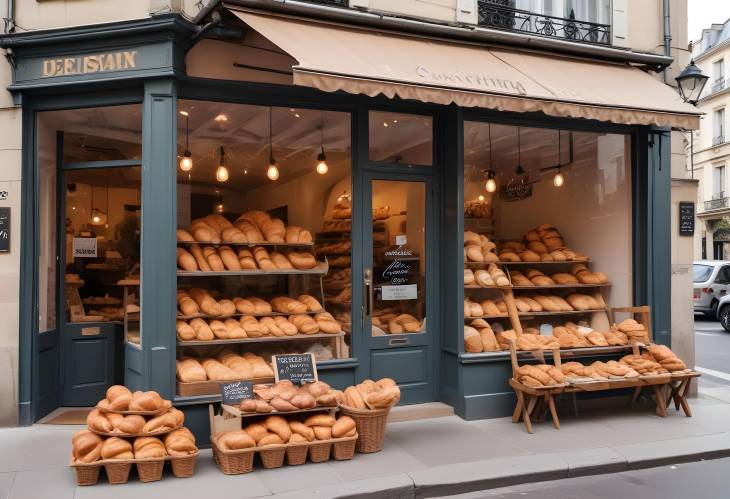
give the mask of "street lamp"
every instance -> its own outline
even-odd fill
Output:
[[[699,100],[706,83],[709,77],[703,74],[699,67],[697,67],[692,59],[690,63],[676,78],[680,95],[685,102],[695,105]]]

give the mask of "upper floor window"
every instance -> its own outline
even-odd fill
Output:
[[[725,72],[724,65],[724,59],[720,59],[720,60],[713,62],[712,71],[712,92],[716,92],[721,90],[725,88],[725,80],[724,76]]]
[[[713,145],[721,144],[725,142],[724,133],[725,112],[725,108],[721,108],[714,111],[713,116]]]
[[[713,172],[713,199],[724,197],[725,173],[725,165],[721,165],[719,166],[715,166]]]

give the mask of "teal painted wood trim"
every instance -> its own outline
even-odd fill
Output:
[[[27,106],[23,110],[22,139],[21,194],[21,218],[20,237],[21,237],[19,306],[19,354],[18,365],[19,369],[18,392],[19,406],[18,419],[19,425],[30,425],[33,421],[33,370],[35,366],[33,353],[36,348],[37,338],[36,306],[38,293],[37,259],[38,259],[35,183],[35,113]]]
[[[177,94],[175,80],[156,80],[145,83],[145,97],[143,107],[143,151],[142,174],[141,299],[142,383],[145,388],[159,391],[165,398],[173,398],[175,388],[175,359],[176,263],[172,256],[176,251],[176,182]]]
[[[647,279],[650,289],[650,303],[652,307],[652,322],[655,342],[671,346],[671,189],[671,134],[669,130],[652,129],[649,135],[649,174],[651,178],[649,196],[649,227],[650,243],[649,260],[646,267]]]

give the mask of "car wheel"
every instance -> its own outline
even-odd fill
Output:
[[[722,307],[719,314],[719,320],[721,325],[726,331],[730,332],[730,304]]]

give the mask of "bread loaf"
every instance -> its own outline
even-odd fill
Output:
[[[184,341],[190,341],[195,340],[196,336],[194,329],[186,322],[181,320],[176,320],[176,335],[179,340]]]
[[[297,329],[299,333],[304,334],[314,334],[319,331],[319,327],[316,321],[311,317],[307,315],[290,315],[288,319]]]
[[[208,341],[213,340],[215,336],[212,330],[208,324],[204,320],[200,318],[196,318],[191,320],[190,320],[189,324],[195,332],[196,340],[201,341]]]
[[[132,397],[132,393],[125,386],[119,385],[113,385],[106,390],[106,399],[109,403],[109,409],[119,411],[128,410]]]
[[[202,249],[196,244],[189,246],[189,251],[191,255],[195,258],[199,270],[208,272],[212,270],[204,254]]]
[[[250,434],[243,430],[235,430],[220,434],[216,438],[216,443],[222,450],[239,450],[254,447],[256,446],[256,441]]]
[[[164,437],[164,444],[167,454],[174,457],[180,457],[194,454],[197,452],[197,448],[195,444],[195,437],[188,429],[183,427],[173,431]]]
[[[97,409],[93,409],[88,415],[86,421],[88,428],[96,432],[104,433],[108,433],[112,431],[113,427],[111,422],[102,412]]]
[[[203,253],[212,271],[217,271],[217,272],[226,270],[225,266],[221,258],[216,251],[214,247],[208,246],[203,248]]]
[[[194,257],[186,249],[177,247],[177,263],[179,268],[186,271],[198,271],[198,266]]]
[[[101,452],[101,458],[104,459],[129,460],[134,458],[133,448],[131,443],[121,438],[116,437],[112,437],[105,440],[102,445]]]
[[[75,460],[82,463],[90,463],[99,460],[101,456],[101,451],[103,444],[102,438],[88,430],[81,430],[73,435],[72,440],[72,454]]]
[[[466,325],[464,327],[464,344],[466,352],[471,353],[478,353],[483,351],[483,347],[480,335],[478,331],[474,328]]]
[[[176,234],[176,240],[179,242],[194,242],[195,240],[194,236],[184,229],[177,229]]]
[[[276,266],[274,264],[271,260],[267,251],[264,247],[260,246],[256,246],[253,250],[253,255],[256,263],[260,269],[265,270],[276,270]]]
[[[308,311],[308,307],[300,301],[284,296],[271,298],[271,305],[274,311],[289,314],[304,314]]]
[[[332,427],[332,438],[338,438],[354,436],[356,433],[356,423],[351,417],[347,416],[342,416],[337,419],[335,423]]]
[[[292,251],[287,254],[287,256],[292,265],[297,269],[304,270],[311,269],[315,267],[317,262],[313,255],[308,252],[296,252]]]
[[[239,271],[243,269],[239,261],[239,258],[235,252],[228,246],[221,246],[218,251],[220,257],[226,269],[233,271]]]
[[[320,312],[323,308],[319,301],[314,297],[310,295],[299,295],[297,300],[303,303],[307,308],[308,312]]]
[[[215,381],[227,381],[238,380],[239,378],[238,374],[215,359],[210,358],[206,358],[201,361],[201,366],[205,369],[208,379]]]
[[[277,269],[282,270],[287,270],[294,269],[290,261],[285,255],[278,252],[270,252],[270,258],[273,263]]]
[[[262,332],[257,319],[254,316],[244,315],[238,320],[247,337],[254,338],[263,336],[263,332]]]
[[[162,458],[166,456],[165,446],[159,438],[153,437],[139,437],[134,440],[134,457],[137,459],[141,459]]]
[[[201,312],[196,302],[186,292],[182,291],[178,291],[177,296],[178,307],[181,314],[185,316],[192,316],[197,315]]]

